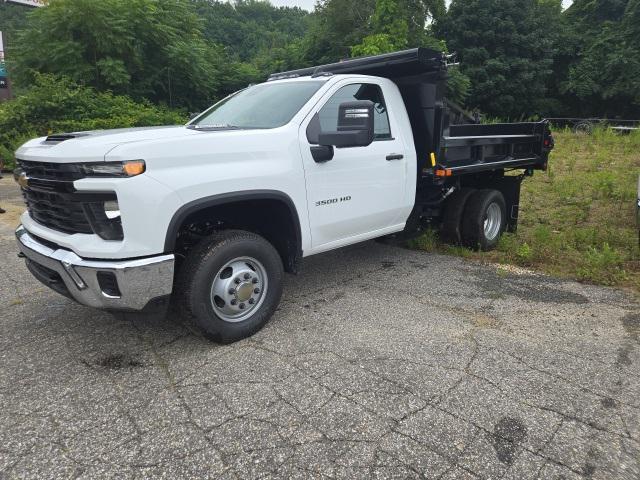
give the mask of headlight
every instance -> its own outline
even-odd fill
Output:
[[[139,175],[145,172],[146,168],[145,162],[142,160],[133,160],[131,161],[119,162],[87,163],[79,164],[82,171],[86,176],[109,177],[130,177]]]

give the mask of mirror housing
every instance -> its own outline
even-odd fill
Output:
[[[337,132],[320,132],[318,138],[320,146],[334,146],[338,148],[361,147],[370,145],[374,139],[374,103],[368,100],[345,102],[339,105]]]
[[[312,146],[310,150],[312,157],[316,163],[323,163],[333,159],[334,155],[334,150],[333,146],[323,146],[317,145],[319,146]]]

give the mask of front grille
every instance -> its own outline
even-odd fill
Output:
[[[81,165],[72,163],[57,163],[39,162],[18,160],[18,168],[25,173],[27,177],[45,180],[68,181],[74,181],[86,177],[86,175]]]
[[[18,160],[18,172],[23,173],[26,181],[22,186],[22,192],[31,218],[38,223],[46,227],[65,233],[98,234],[102,239],[113,240],[122,240],[122,229],[120,219],[108,219],[104,211],[104,201],[117,201],[116,193],[97,193],[77,192],[74,187],[73,181],[87,177],[83,164],[37,162]]]
[[[28,188],[22,190],[30,215],[34,220],[44,226],[66,233],[79,233],[92,234],[93,230],[87,219],[82,203],[69,200],[70,195],[53,191],[45,191]]]

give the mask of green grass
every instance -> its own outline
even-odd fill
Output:
[[[488,261],[527,267],[554,275],[597,284],[628,287],[640,292],[640,255],[638,245],[638,231],[635,221],[635,205],[637,181],[640,173],[640,131],[630,135],[617,135],[606,129],[598,129],[591,135],[574,134],[568,131],[555,132],[556,146],[551,155],[548,172],[539,172],[524,181],[522,188],[518,234],[505,234],[494,252],[477,252],[442,244],[432,230],[411,242],[411,246],[421,249],[459,255]]]

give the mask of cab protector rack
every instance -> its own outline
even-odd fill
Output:
[[[320,73],[345,74],[359,74],[376,76],[393,79],[402,77],[446,70],[448,60],[451,56],[432,50],[424,48],[417,48],[408,50],[368,57],[363,57],[345,60],[336,63],[271,74],[268,79],[270,81],[282,79],[316,75]]]

